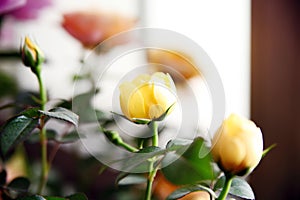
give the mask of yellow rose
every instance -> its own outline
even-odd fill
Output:
[[[215,160],[219,165],[222,170],[227,173],[231,173],[233,175],[244,175],[251,172],[258,164],[261,160],[263,149],[263,142],[262,133],[260,129],[256,126],[254,122],[239,116],[235,114],[231,114],[223,123],[215,135],[213,139],[212,145],[212,153]]]
[[[25,66],[31,67],[31,68],[34,72],[38,66],[44,61],[44,57],[43,53],[36,44],[35,44],[31,41],[29,37],[25,37],[24,43],[22,46],[21,52],[22,60]]]
[[[120,91],[120,103],[123,114],[129,119],[137,118],[150,119],[154,119],[159,117],[166,112],[169,107],[176,102],[176,89],[173,81],[170,75],[161,72],[157,72],[152,75],[144,74],[140,75],[130,82],[126,82],[122,83],[119,87]]]

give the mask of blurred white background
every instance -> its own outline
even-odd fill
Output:
[[[143,1],[137,0],[55,0],[52,6],[47,8],[42,11],[40,16],[37,20],[24,22],[14,22],[13,27],[9,27],[13,33],[5,40],[1,41],[1,46],[14,46],[18,48],[21,40],[26,35],[32,36],[40,46],[47,56],[49,62],[44,68],[44,76],[52,98],[68,98],[72,96],[73,92],[73,84],[70,77],[79,70],[81,66],[79,59],[83,56],[88,54],[83,49],[80,43],[68,34],[61,26],[62,14],[67,12],[79,10],[101,10],[121,13],[139,19],[138,27],[150,27],[168,29],[184,35],[199,44],[207,53],[214,63],[218,70],[224,85],[226,98],[226,115],[232,112],[236,112],[249,118],[250,96],[250,0],[229,0],[225,1],[219,0],[148,0]],[[20,67],[17,73],[13,73],[17,76],[21,86],[27,89],[37,88],[29,69]]]

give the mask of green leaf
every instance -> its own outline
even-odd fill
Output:
[[[99,170],[98,175],[101,175],[107,168],[108,170],[108,166],[104,165],[102,165]]]
[[[250,185],[244,179],[240,178],[234,178],[229,192],[230,194],[246,199],[255,199],[255,196],[253,191]]]
[[[81,193],[78,193],[71,195],[64,198],[64,197],[47,196],[43,197],[44,196],[37,195],[29,196],[21,198],[18,198],[18,200],[88,200],[87,196],[85,194]]]
[[[61,197],[45,196],[47,197],[43,197],[47,200],[68,200],[68,199]]]
[[[75,97],[73,101],[73,111],[75,111],[80,117],[80,122],[94,122],[98,121],[102,124],[113,122],[113,120],[112,115],[97,109],[94,109],[91,104],[90,101],[94,94],[89,93],[85,93]],[[60,104],[56,104],[57,107],[62,107],[71,110],[72,108],[72,101],[65,100],[61,100]],[[86,109],[81,109],[83,107]],[[76,103],[77,101],[78,105]]]
[[[23,115],[29,118],[39,118],[40,116],[39,112],[39,108],[37,107],[32,107],[34,108],[30,108],[21,112],[20,115]]]
[[[16,79],[12,76],[8,74],[2,70],[0,72],[0,97],[3,97],[7,95],[14,95],[18,92],[17,91],[18,88]]]
[[[125,174],[122,176],[117,178],[117,184],[122,185],[126,185],[139,184],[147,182],[147,178],[141,175],[131,174]]]
[[[187,147],[192,144],[191,140],[181,139],[173,139],[175,140],[171,140],[167,143],[166,147],[167,149],[173,151],[171,150],[175,150],[182,149],[183,147]]]
[[[251,187],[247,182],[247,181],[242,178],[234,177],[236,178],[233,178],[229,193],[232,195],[246,199],[255,199],[255,196],[253,191]],[[222,176],[217,182],[215,185],[214,189],[215,191],[218,190],[222,189],[225,182],[225,176]]]
[[[95,111],[94,109],[98,122],[99,122],[103,124],[111,122],[113,122],[113,119],[111,115],[107,113],[100,110],[95,109]]]
[[[0,133],[0,143],[1,151],[2,155],[5,155],[8,151],[11,148],[17,144],[25,140],[28,135],[37,127],[39,123],[39,119],[37,118],[33,118],[31,117],[32,113],[23,113],[26,115],[20,115],[12,118],[4,124],[4,125]]]
[[[54,105],[56,106],[54,107],[63,107],[63,108],[71,110],[72,108],[72,101],[70,100],[60,99],[58,103]]]
[[[115,184],[118,184],[120,180],[121,180],[130,174],[131,173],[125,172],[120,172],[115,181]]]
[[[69,200],[88,200],[87,196],[85,194],[81,193],[78,193],[65,197]]]
[[[58,134],[56,130],[50,129],[46,129],[46,132],[47,140],[55,140]],[[40,132],[38,131],[34,131],[31,135],[28,141],[32,143],[35,143],[40,141]]]
[[[39,110],[40,113],[51,118],[53,118],[65,121],[74,124],[77,128],[78,124],[79,116],[73,112],[67,109],[60,107],[56,107],[58,108],[54,108],[48,111],[45,111]]]
[[[27,191],[30,185],[30,183],[28,179],[24,177],[18,177],[14,179],[9,183],[7,187],[12,190],[25,192],[26,191]]]
[[[125,160],[124,167],[125,171],[129,170],[129,171],[133,170],[139,172],[145,172],[149,170],[149,163],[151,159],[155,158],[157,164],[158,162],[159,164],[159,160],[162,159],[166,152],[166,150],[162,149],[158,148],[160,147],[149,146],[142,149],[136,153],[131,157],[123,160],[124,162]],[[156,165],[155,163],[154,166]]]
[[[97,122],[97,117],[95,111],[95,110],[92,106],[91,101],[97,92],[93,90],[76,96],[73,98],[72,109],[75,112],[80,116],[80,122],[82,123],[87,122],[85,123],[92,122]],[[83,108],[85,109],[82,109]]]
[[[60,143],[71,143],[76,141],[83,137],[85,137],[84,135],[80,135],[75,131],[73,131],[69,133],[62,135],[58,134],[56,130],[51,129],[47,129],[46,132],[47,140],[51,140]],[[31,136],[29,140],[29,142],[33,143],[38,142],[39,142],[40,138],[40,133],[38,132],[34,132]]]
[[[149,153],[158,152],[162,150],[162,149],[156,146],[148,146],[150,147],[146,147],[138,151],[137,153]]]
[[[32,195],[34,196],[30,196],[18,198],[18,200],[47,200],[45,198],[39,195]]]
[[[75,131],[72,132],[67,134],[66,134],[61,137],[57,137],[54,139],[58,142],[63,143],[71,143],[77,141],[82,137],[86,137],[84,135],[80,135]]]
[[[140,151],[137,152],[129,155],[131,156],[118,160],[115,161],[111,164],[118,163],[124,167],[122,168],[124,172],[131,172],[133,171],[137,173],[142,172],[146,172],[149,170],[149,166],[150,160],[155,158],[155,162],[154,166],[161,162],[160,161],[163,157],[165,155],[166,151],[165,149],[161,149],[158,147],[154,147],[150,146],[140,150]]]
[[[225,181],[225,176],[221,176],[217,181],[214,186],[213,190],[216,191],[223,188]]]
[[[171,193],[167,198],[167,200],[175,200],[180,198],[192,192],[199,191],[206,191],[212,196],[215,198],[216,198],[216,194],[208,187],[200,185],[190,185],[192,186],[188,186],[180,188]]]
[[[208,180],[214,180],[215,176],[212,163],[213,162],[212,157],[209,151],[209,148],[205,146],[205,141],[201,138],[196,138],[191,145],[183,145],[180,150],[180,145],[169,145],[169,148],[174,149],[176,146],[176,154],[168,154],[163,160],[163,166],[167,166],[161,169],[166,178],[173,183],[179,185],[194,184],[201,181]]]
[[[76,194],[71,195],[65,198],[63,197],[46,196],[46,197],[41,196],[37,195],[31,196],[20,198],[17,199],[20,200],[88,200],[88,199],[84,194],[80,193],[76,193]]]
[[[98,93],[98,90],[94,91],[94,90],[75,96],[72,101],[62,100],[58,105],[57,103],[57,107],[63,107],[67,109],[71,109],[80,116],[80,122],[84,122],[86,123],[93,122],[97,122],[97,121],[103,124],[104,123],[112,122],[113,120],[111,115],[107,113],[100,110],[95,109],[92,105],[91,100],[94,96],[94,95]]]

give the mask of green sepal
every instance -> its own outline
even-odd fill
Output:
[[[148,125],[153,121],[163,121],[165,118],[169,113],[171,109],[175,104],[174,102],[162,115],[158,117],[153,119],[139,118],[134,118],[130,119],[123,115],[113,112],[112,113],[122,118],[139,125]]]
[[[176,103],[174,103],[169,107],[168,108],[161,116],[157,117],[159,118],[152,119],[152,121],[163,121],[167,115],[168,115],[172,108]]]
[[[264,158],[271,150],[277,146],[277,144],[272,144],[272,145],[268,147],[268,148],[264,150],[262,154],[262,158]]]
[[[24,41],[20,50],[21,51],[21,55],[22,61],[24,65],[31,68],[32,72],[36,74],[37,75],[39,74],[41,70],[41,66],[45,59],[44,56],[43,52],[39,49],[39,47],[30,40],[29,37],[26,37]]]

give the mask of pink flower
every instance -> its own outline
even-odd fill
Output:
[[[11,16],[19,20],[36,19],[40,10],[45,7],[51,5],[51,0],[5,0],[1,0],[0,7],[0,14],[5,14],[3,15]],[[2,9],[5,11],[1,12],[1,10]]]
[[[38,14],[41,9],[50,5],[51,5],[51,0],[27,0],[26,4],[23,6],[10,12],[10,16],[11,15],[16,18],[21,20],[24,19],[32,19],[37,18]]]
[[[6,13],[10,11],[20,7],[23,6],[26,2],[26,0],[1,0],[0,3],[0,13],[1,15]]]
[[[69,13],[63,15],[63,19],[62,26],[68,33],[81,42],[84,47],[89,48],[95,47],[99,43],[115,34],[119,33],[119,32],[127,30],[133,27],[135,23],[135,20],[114,14],[103,13],[99,12],[93,12],[77,11]]]

